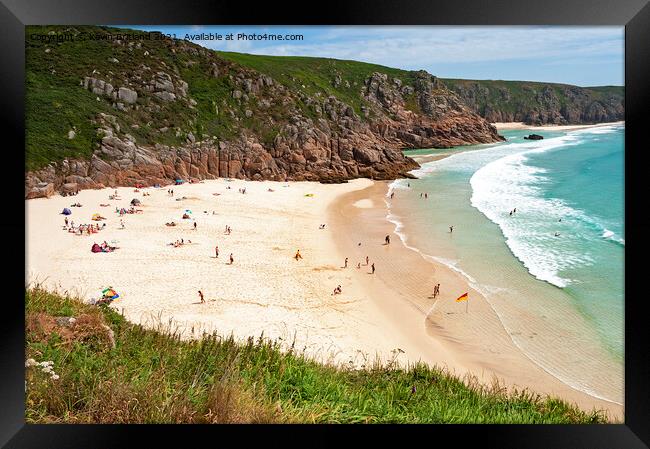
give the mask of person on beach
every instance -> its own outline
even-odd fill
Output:
[[[215,248],[215,258],[218,258],[219,254],[219,249],[217,245]]]
[[[205,303],[204,296],[202,292],[202,291],[199,290],[198,293],[200,297],[200,301],[201,303]]]
[[[361,267],[361,263],[359,262],[358,261],[357,269],[360,269]]]
[[[421,191],[420,196],[421,199],[423,197],[423,193]]]
[[[341,294],[342,293],[342,289],[340,285],[336,285],[338,286],[334,289],[332,296],[333,295]]]
[[[234,262],[234,258],[232,253],[230,253],[229,259],[231,266]]]
[[[197,224],[195,220],[193,226],[194,226],[194,230],[197,230]]]
[[[453,233],[453,225],[451,226],[449,226],[450,232],[451,233]]]
[[[512,216],[513,212],[511,211],[510,210],[509,215]]]
[[[346,256],[344,263],[344,268],[347,268],[348,264],[348,259]]]
[[[121,229],[125,229],[125,226],[123,220],[121,219],[120,221]]]
[[[516,213],[517,209],[515,207],[513,210],[513,213]]]
[[[64,218],[66,228],[68,227],[69,221],[68,223],[68,219],[66,216],[65,219]]]
[[[371,266],[371,269],[373,275],[375,272],[375,265],[374,262]]]
[[[386,245],[390,244],[390,236],[388,235],[386,235],[385,239],[385,243]]]
[[[393,199],[394,195],[394,192],[391,192],[390,198]]]
[[[368,266],[369,262],[369,258],[367,255],[365,259],[366,263],[365,265]]]
[[[300,259],[302,259],[302,255],[300,254],[300,250],[298,249],[294,257],[296,261]]]
[[[428,200],[428,193],[426,193],[424,195],[426,200],[427,198]]]

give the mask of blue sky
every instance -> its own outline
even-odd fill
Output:
[[[311,26],[123,26],[128,28],[175,33],[177,38],[204,33],[236,34],[245,33],[303,34],[304,39],[300,41],[241,40],[194,40],[195,43],[212,49],[256,54],[277,55],[313,56],[356,60],[409,70],[424,69],[434,75],[444,78],[521,80],[567,83],[581,86],[624,85],[624,27],[498,26]]]

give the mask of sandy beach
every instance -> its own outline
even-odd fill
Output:
[[[292,345],[320,361],[364,366],[378,357],[403,363],[421,361],[444,367],[457,374],[472,373],[488,384],[496,378],[512,388],[528,388],[541,394],[553,394],[587,409],[606,409],[613,418],[623,418],[623,406],[592,397],[567,386],[529,360],[513,343],[487,301],[459,275],[442,264],[433,263],[403,245],[388,219],[385,201],[389,183],[362,179],[332,186],[309,182],[259,182],[222,179],[154,189],[117,188],[121,201],[109,200],[115,189],[86,190],[73,197],[55,197],[26,201],[27,227],[27,283],[41,283],[47,288],[71,292],[86,299],[97,298],[104,287],[112,286],[121,296],[111,305],[129,320],[154,327],[173,325],[187,339],[212,331],[241,338],[265,336]],[[64,230],[63,207],[71,208],[74,224],[89,223],[94,212],[105,217],[106,228],[93,235],[78,236]],[[115,207],[127,207],[133,197],[142,200],[141,213],[118,216]],[[464,290],[472,296],[471,313],[464,313],[465,307],[454,302],[453,292]],[[91,253],[91,245],[105,241],[119,249],[109,253]],[[441,296],[433,302],[431,295],[434,283],[442,283]],[[177,248],[168,244],[182,238],[185,244]],[[206,304],[200,304],[198,290],[204,292]],[[390,235],[390,245],[384,245],[384,236]],[[339,284],[343,293],[331,294]],[[187,209],[191,219],[180,218]],[[227,225],[233,229],[229,235],[224,232]],[[303,259],[293,258],[298,249]],[[174,220],[175,228],[164,225]],[[227,263],[232,252],[234,264]],[[77,201],[82,207],[69,207]]]
[[[563,131],[571,130],[594,127],[615,125],[624,123],[624,121],[620,121],[616,122],[609,122],[596,124],[578,125],[548,125],[540,126],[528,125],[522,122],[498,122],[492,123],[498,130],[519,129],[550,130],[549,131]]]

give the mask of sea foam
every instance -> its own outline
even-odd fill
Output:
[[[548,182],[545,170],[525,163],[532,154],[565,149],[583,142],[579,132],[539,142],[526,147],[521,144],[509,145],[515,152],[487,164],[475,172],[470,181],[472,189],[471,204],[500,227],[509,248],[533,276],[561,288],[568,286],[573,280],[560,275],[562,271],[579,266],[589,265],[594,262],[590,256],[572,246],[571,238],[579,237],[585,238],[589,227],[602,228],[597,222],[582,211],[572,207],[560,199],[545,197],[544,183]],[[567,221],[572,226],[567,229]],[[516,207],[517,211],[510,214]]]

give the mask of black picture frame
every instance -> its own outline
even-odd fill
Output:
[[[321,4],[267,2],[259,5],[201,0],[166,2],[140,0],[101,2],[97,0],[39,1],[0,0],[0,34],[3,40],[0,70],[0,112],[5,130],[2,134],[3,189],[11,188],[2,200],[7,214],[0,222],[0,236],[12,236],[3,246],[5,282],[1,316],[2,332],[0,359],[0,445],[10,448],[41,447],[131,447],[136,436],[147,438],[149,447],[178,439],[185,444],[199,444],[196,438],[209,437],[215,444],[224,445],[224,438],[236,437],[239,445],[258,437],[265,446],[303,444],[310,447],[344,443],[357,434],[367,446],[375,441],[415,444],[419,441],[457,446],[474,437],[483,445],[507,448],[524,447],[647,448],[650,444],[650,395],[648,385],[650,373],[649,329],[641,286],[650,222],[643,214],[648,190],[643,171],[642,156],[647,150],[643,113],[650,103],[650,5],[643,0],[597,0],[589,2],[577,0],[505,0],[474,2],[467,0],[389,2],[331,1]],[[133,426],[99,425],[26,425],[24,421],[24,309],[20,299],[24,294],[24,268],[25,223],[20,219],[20,211],[24,211],[24,95],[25,83],[24,26],[38,24],[185,24],[316,25],[614,25],[625,26],[625,120],[626,240],[632,244],[626,251],[625,306],[625,424],[597,425],[383,426],[262,426],[231,426],[177,426],[155,425]],[[7,251],[8,244],[17,246]]]

